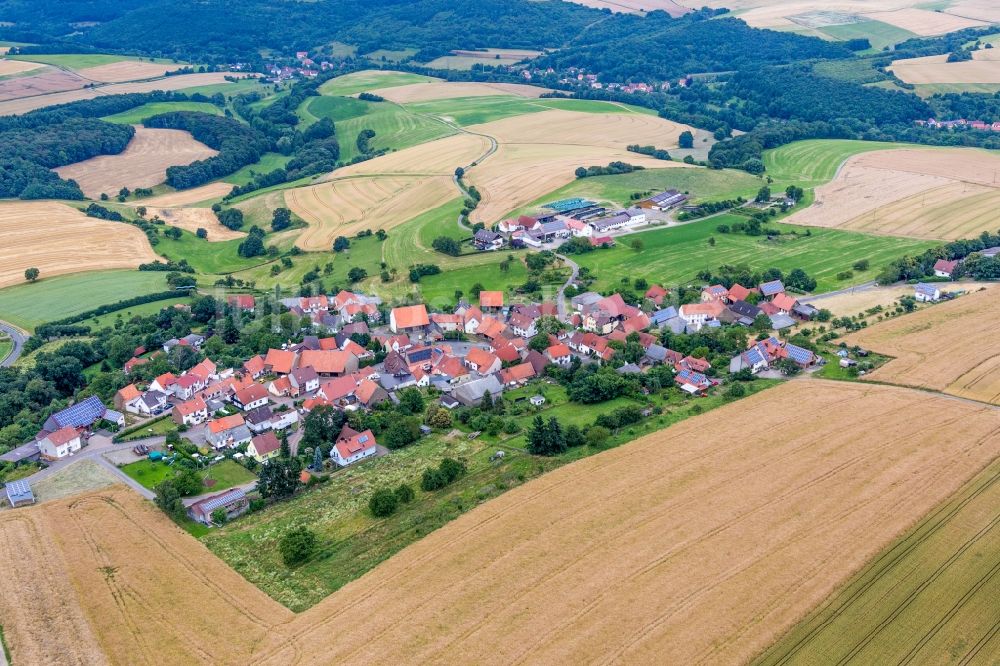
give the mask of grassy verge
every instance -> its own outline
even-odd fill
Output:
[[[207,546],[246,578],[290,609],[301,612],[415,541],[480,504],[557,467],[619,445],[726,403],[720,395],[699,399],[685,399],[670,393],[652,397],[653,404],[663,408],[662,413],[618,432],[599,449],[583,445],[554,458],[542,458],[523,453],[524,434],[504,440],[482,437],[470,441],[464,431],[431,435],[409,447],[334,473],[330,481],[209,533],[203,540]],[[544,392],[551,398],[542,415],[585,424],[625,403],[619,400],[597,405],[577,405],[564,402],[562,388],[547,384],[523,389],[527,393]],[[306,525],[320,536],[321,553],[293,571],[284,566],[278,552],[278,540],[287,530],[300,525]],[[406,482],[416,489],[416,498],[387,519],[376,519],[368,512],[367,501],[375,489],[395,486]],[[447,456],[465,461],[469,473],[441,491],[423,492],[418,488],[422,471]],[[774,385],[774,381],[758,380],[747,385],[751,395]],[[526,409],[514,417],[524,424],[534,417],[534,412]],[[499,449],[507,454],[500,462],[490,463],[490,456]]]

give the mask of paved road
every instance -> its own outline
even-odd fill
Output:
[[[6,358],[0,360],[0,367],[7,367],[12,365],[20,356],[23,350],[24,344],[29,336],[19,329],[6,322],[0,321],[0,331],[10,336],[14,344],[13,348]]]

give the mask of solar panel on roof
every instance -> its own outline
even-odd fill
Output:
[[[791,358],[795,361],[801,363],[807,363],[811,361],[813,356],[812,352],[792,344],[786,344],[785,349],[789,356]]]
[[[369,439],[367,435],[361,435],[363,436],[359,437],[358,442],[362,444],[366,443]]]
[[[97,396],[92,396],[84,400],[61,411],[54,414],[52,418],[61,426],[88,426],[100,418],[105,413],[106,409]]]

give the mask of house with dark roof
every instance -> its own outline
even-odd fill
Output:
[[[503,236],[487,229],[480,229],[475,233],[473,241],[477,249],[481,251],[492,251],[501,249],[503,246]]]
[[[482,402],[485,395],[489,393],[493,399],[502,394],[503,387],[498,378],[494,375],[489,375],[484,377],[461,384],[455,388],[452,395],[458,402],[466,406],[479,406]]]
[[[53,414],[44,422],[43,429],[49,432],[53,432],[67,426],[71,426],[75,428],[89,428],[99,421],[110,415],[120,417],[113,420],[118,425],[124,425],[124,416],[116,413],[109,415],[109,411],[97,396],[91,396],[79,402]]]
[[[667,210],[684,203],[689,197],[673,189],[658,193],[639,202],[637,207],[658,210]]]
[[[240,488],[236,488],[205,498],[191,505],[186,512],[191,519],[206,525],[213,525],[212,514],[220,510],[224,512],[227,521],[242,515],[249,509],[249,501],[244,490]]]
[[[781,280],[773,280],[760,284],[759,289],[761,294],[765,297],[770,298],[785,291],[784,285]]]

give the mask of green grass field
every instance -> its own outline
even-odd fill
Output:
[[[217,242],[211,242],[197,238],[192,232],[182,231],[182,236],[178,241],[162,237],[154,249],[157,253],[167,259],[178,261],[185,259],[199,273],[210,275],[224,274],[246,269],[270,261],[269,257],[242,258],[237,253],[237,249],[242,239]]]
[[[857,38],[868,38],[874,51],[880,51],[887,46],[892,46],[917,36],[916,34],[901,28],[879,21],[870,20],[862,22],[818,28],[823,33],[837,40],[844,41]]]
[[[440,121],[415,114],[391,103],[376,103],[370,113],[341,121],[336,124],[341,148],[341,160],[348,161],[359,154],[356,144],[357,135],[364,129],[373,129],[377,134],[369,143],[378,150],[399,150],[431,141],[454,134],[455,130]]]
[[[13,342],[11,338],[5,334],[0,333],[0,361],[4,360],[10,354],[13,349]]]
[[[197,102],[184,101],[180,102],[164,102],[148,103],[130,110],[102,118],[106,121],[124,124],[140,124],[148,117],[164,113],[180,111],[194,111],[216,115],[222,115],[222,111],[214,105],[206,102]]]
[[[0,318],[30,330],[39,324],[78,314],[103,305],[145,294],[166,290],[165,273],[116,270],[82,273],[41,279],[37,283],[13,286],[0,290]]]
[[[257,163],[244,167],[232,174],[222,179],[225,182],[235,185],[244,185],[253,179],[255,175],[264,174],[285,166],[290,161],[291,157],[279,153],[269,152],[264,154]]]
[[[252,482],[256,478],[254,474],[239,464],[231,460],[225,460],[198,472],[203,480],[211,480],[215,482],[210,485],[206,484],[204,493],[219,491]],[[160,461],[151,461],[147,459],[125,465],[120,468],[122,472],[152,491],[159,483],[176,475],[176,468]]]
[[[245,78],[235,82],[226,82],[182,89],[184,93],[192,95],[198,93],[208,96],[212,96],[216,93],[221,93],[227,96],[231,96],[251,92],[260,92],[266,95],[274,91],[272,87],[262,83],[257,78]]]
[[[851,58],[853,59],[821,61],[813,65],[813,71],[818,75],[837,80],[862,84],[885,81],[888,77],[872,67],[871,61],[860,58]]]
[[[833,178],[842,163],[851,156],[859,153],[905,147],[912,144],[875,142],[856,140],[831,140],[818,139],[793,142],[775,149],[764,151],[764,161],[767,173],[775,180],[787,185],[791,183],[805,187],[814,187],[827,182]]]
[[[244,577],[294,612],[304,610],[368,571],[398,551],[479,504],[552,469],[599,452],[590,446],[577,447],[551,459],[525,455],[523,433],[508,439],[482,436],[474,440],[435,433],[408,447],[334,473],[330,481],[262,511],[241,518],[203,537],[203,543]],[[519,392],[523,395],[543,391],[550,400],[540,414],[585,424],[623,404],[620,400],[585,406],[565,403],[565,391],[551,384],[533,384]],[[616,446],[690,417],[692,402],[671,394],[671,398],[654,394],[650,402],[664,408],[664,413],[619,431],[600,450]],[[280,559],[277,543],[290,526],[307,524],[319,535],[320,553],[290,574]],[[369,496],[380,487],[394,488],[402,483],[409,483],[416,492],[415,500],[386,519],[374,519],[367,507]],[[446,455],[466,462],[469,473],[443,490],[429,493],[419,490],[419,478],[426,467],[436,465]],[[725,403],[718,395],[696,400],[701,411],[708,411]],[[759,380],[746,385],[751,394],[775,385],[773,381]],[[527,423],[535,413],[511,406],[516,421]],[[488,458],[499,448],[508,453],[501,463],[491,464]],[[511,402],[519,393],[511,392]]]
[[[271,275],[272,264],[262,265],[233,273],[235,277],[256,282],[259,286],[276,284],[285,287],[294,287],[300,284],[303,276],[314,269],[318,269],[325,287],[329,290],[334,286],[348,287],[347,274],[352,267],[359,267],[365,269],[373,282],[373,288],[377,288],[381,257],[381,244],[375,236],[358,239],[350,239],[351,245],[349,249],[339,253],[329,252],[311,252],[291,257],[293,264],[292,268],[285,268],[276,276]],[[401,275],[405,276],[408,267],[398,266]],[[332,271],[326,274],[325,267],[328,262],[332,265]]]
[[[997,601],[1000,597],[1000,521],[1000,461],[996,461],[861,570],[848,583],[755,660],[760,666],[791,663],[948,664],[994,664],[1000,651],[1000,638]]]
[[[1000,91],[1000,84],[990,83],[940,83],[936,84],[916,84],[916,93],[921,97],[925,98],[936,94],[959,93],[971,93],[988,94],[993,95]]]
[[[80,324],[90,326],[93,332],[105,327],[113,327],[118,320],[125,322],[134,317],[152,315],[158,313],[161,309],[179,304],[191,303],[188,297],[177,298],[147,303],[120,310],[86,320]]]
[[[596,278],[595,291],[612,291],[623,276],[646,278],[650,282],[671,286],[695,282],[697,273],[702,270],[715,270],[720,266],[746,264],[752,269],[762,270],[772,266],[787,272],[794,268],[802,268],[818,282],[816,294],[871,280],[887,262],[904,254],[917,253],[938,243],[814,228],[809,236],[803,236],[807,228],[781,224],[772,225],[784,232],[797,229],[799,236],[784,235],[773,241],[741,234],[720,234],[716,226],[747,220],[740,216],[728,214],[681,225],[618,238],[618,247],[580,255],[575,259],[579,265],[589,267]],[[852,270],[852,263],[867,258],[872,266],[868,271],[854,271],[851,280],[837,281],[836,274]],[[640,252],[627,245],[634,238],[641,239],[644,247]],[[715,246],[708,245],[710,237],[715,239]]]
[[[439,80],[434,78],[405,72],[383,72],[379,70],[364,70],[331,79],[320,86],[319,90],[322,95],[343,96],[353,95],[362,92],[382,88],[392,87],[428,81]]]
[[[589,113],[641,113],[647,115],[655,115],[655,111],[630,105],[592,100],[560,99],[533,99],[509,95],[497,95],[464,97],[406,104],[408,110],[417,113],[448,118],[459,126],[475,125],[514,116],[556,109]]]
[[[9,56],[10,59],[31,61],[74,70],[89,68],[129,60],[140,60],[140,58],[106,54],[64,54],[55,55],[37,54]],[[162,59],[147,59],[147,62],[167,63],[172,61]],[[185,65],[178,63],[178,68]]]
[[[300,107],[299,112],[304,122],[311,123],[323,118],[328,118],[337,123],[348,119],[366,115],[376,111],[381,103],[366,102],[353,97],[333,96],[320,96],[318,97],[311,97]]]
[[[746,197],[754,195],[763,184],[761,179],[739,170],[714,170],[698,167],[683,168],[667,167],[660,169],[648,169],[625,174],[578,179],[555,191],[511,213],[507,217],[532,212],[538,212],[544,204],[566,198],[578,197],[613,203],[622,207],[633,201],[629,198],[633,193],[674,189],[688,193],[694,201],[727,199],[742,195]]]

